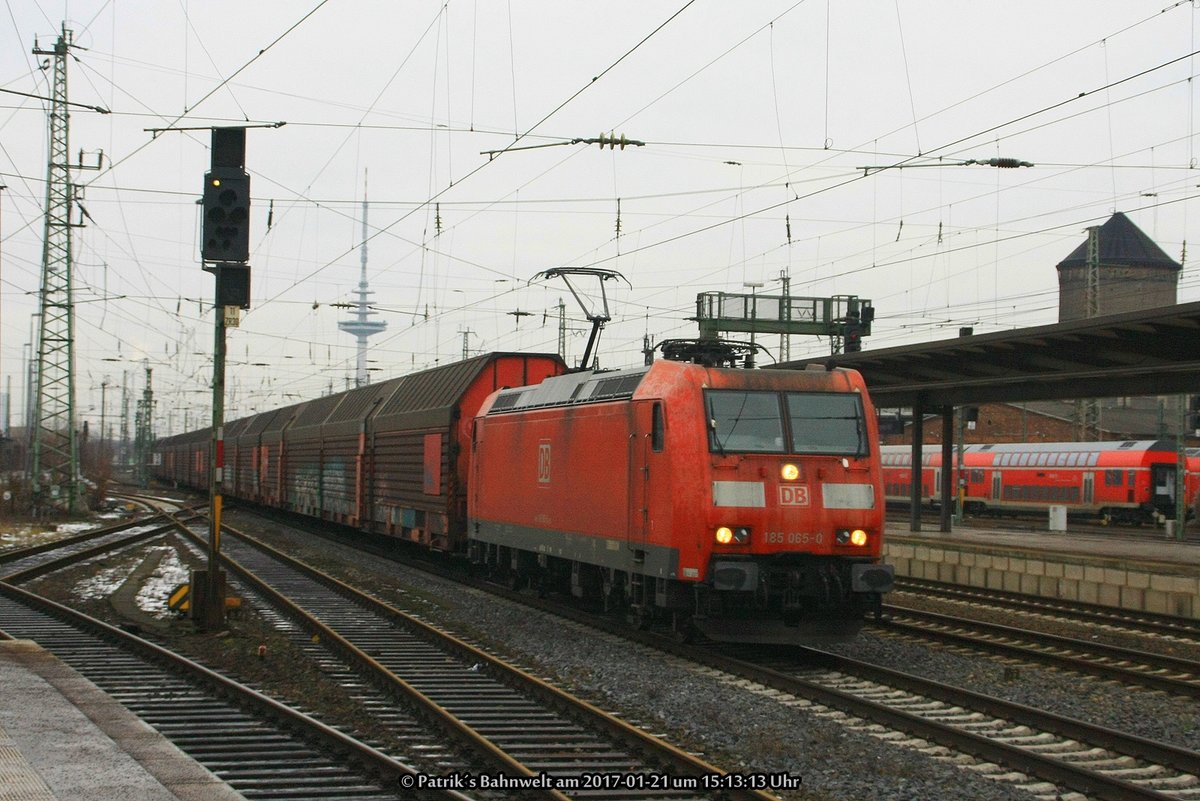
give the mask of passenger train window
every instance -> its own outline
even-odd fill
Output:
[[[708,391],[706,397],[709,411],[710,427],[709,437],[711,450],[718,452],[764,452],[779,453],[784,452],[784,437],[782,417],[778,392]]]
[[[867,442],[865,422],[860,398],[857,394],[811,393],[788,393],[786,397],[791,433],[791,450],[796,453],[851,455],[859,456],[867,454]]]

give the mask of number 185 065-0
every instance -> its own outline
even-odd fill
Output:
[[[820,545],[823,541],[823,534],[819,533],[799,532],[789,532],[769,531],[764,533],[765,543],[770,544],[805,545]]]

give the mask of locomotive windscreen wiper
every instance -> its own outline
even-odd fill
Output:
[[[712,432],[713,441],[720,455],[724,456],[725,454],[724,446],[717,433],[717,420],[714,418],[710,418],[709,423],[711,432]]]

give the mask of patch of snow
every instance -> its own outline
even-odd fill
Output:
[[[119,588],[132,572],[136,565],[114,567],[106,568],[97,574],[78,583],[75,588],[75,592],[81,600],[97,600],[109,597]]]
[[[25,542],[31,535],[33,530],[28,526],[24,526],[14,531],[4,531],[0,532],[0,542],[10,543]]]
[[[93,522],[73,522],[60,524],[56,526],[55,533],[61,536],[69,536],[91,530],[96,527]]]
[[[182,562],[175,548],[168,546],[160,546],[153,549],[166,552],[155,571],[146,578],[136,596],[135,602],[140,610],[160,618],[165,618],[174,614],[168,609],[167,603],[171,593],[177,586],[190,580],[190,568]]]
[[[22,548],[53,541],[63,537],[58,532],[28,525],[21,526],[0,531],[0,544],[13,548]]]

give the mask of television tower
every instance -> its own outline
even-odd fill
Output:
[[[366,171],[364,171],[364,197],[362,208],[361,272],[357,293],[357,310],[352,318],[338,322],[339,329],[357,337],[357,351],[355,387],[366,386],[369,382],[369,376],[366,364],[367,339],[372,335],[384,331],[387,325],[385,321],[368,319],[376,313],[369,308],[369,298],[373,293],[368,290],[367,271],[368,208]]]

